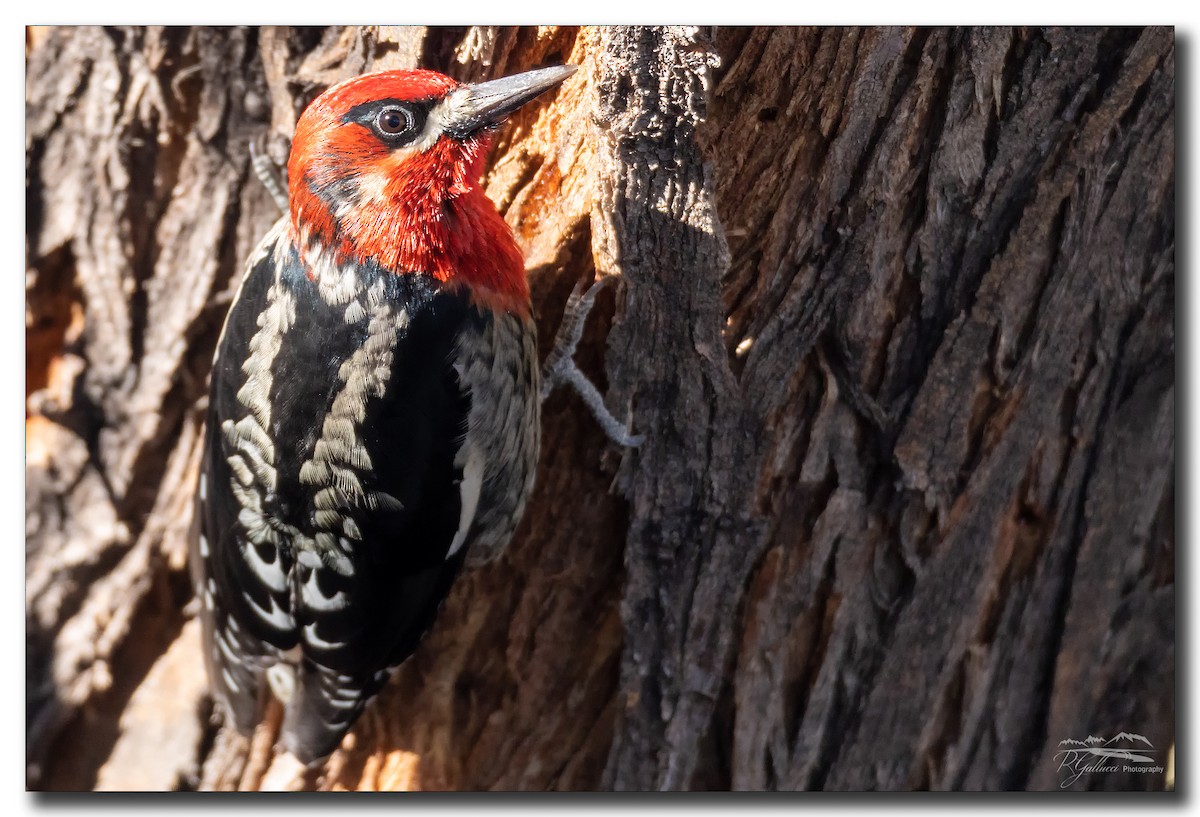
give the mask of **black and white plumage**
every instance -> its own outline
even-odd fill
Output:
[[[485,561],[508,544],[533,485],[538,450],[540,386],[530,292],[520,251],[508,226],[479,186],[493,130],[510,112],[564,81],[576,69],[562,65],[469,86],[431,71],[403,70],[364,75],[336,85],[314,100],[297,122],[287,172],[286,214],[253,253],[216,347],[190,557],[213,692],[234,725],[246,735],[259,723],[268,693],[285,702],[280,743],[299,760],[310,764],[331,753],[394,668],[416,649],[463,566]],[[571,297],[546,380],[573,384],[614,442],[637,445],[570,358],[600,283]],[[284,199],[280,185],[268,185],[277,201]]]
[[[429,276],[393,273],[373,263],[302,261],[282,220],[257,249],[224,327],[214,366],[192,558],[213,688],[240,730],[248,733],[260,719],[265,685],[286,701],[281,743],[300,760],[309,763],[331,753],[364,706],[425,635],[464,560],[483,561],[503,547],[512,534],[534,480],[538,443],[539,384],[534,329],[530,318],[473,304],[467,291],[443,286]]]

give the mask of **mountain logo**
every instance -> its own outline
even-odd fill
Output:
[[[1087,773],[1124,771],[1137,773],[1162,772],[1164,767],[1156,765],[1155,750],[1150,740],[1143,735],[1122,731],[1107,740],[1101,736],[1089,735],[1083,740],[1068,738],[1059,741],[1059,749],[1053,757],[1059,763],[1058,771],[1065,775],[1060,785],[1065,789]]]

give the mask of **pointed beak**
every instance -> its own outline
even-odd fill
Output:
[[[453,92],[446,101],[443,132],[455,138],[464,139],[485,128],[497,125],[513,112],[536,97],[560,84],[578,69],[572,65],[564,65],[531,71],[482,83],[464,86]]]

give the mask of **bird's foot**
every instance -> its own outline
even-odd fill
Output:
[[[576,390],[608,437],[620,446],[636,447],[642,443],[644,436],[631,434],[627,427],[611,414],[604,403],[604,398],[578,367],[573,357],[582,334],[586,319],[600,290],[616,280],[616,276],[606,275],[599,278],[584,292],[582,280],[575,286],[567,302],[562,321],[551,352],[544,365],[540,398],[543,402],[558,384],[568,383]]]
[[[265,140],[261,137],[250,141],[249,148],[252,169],[259,180],[267,190],[282,214],[286,214],[289,210],[289,205],[283,173],[270,157],[265,149]]]

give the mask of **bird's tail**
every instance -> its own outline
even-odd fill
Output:
[[[332,670],[303,661],[295,670],[294,680],[289,698],[285,703],[285,712],[280,737],[281,745],[302,763],[310,766],[321,762],[338,747],[344,736],[361,712],[376,683],[367,683],[362,679],[339,674]]]

